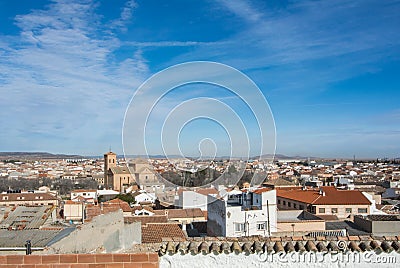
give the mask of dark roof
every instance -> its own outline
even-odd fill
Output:
[[[327,215],[321,214],[323,215],[318,215],[318,217],[326,221],[337,221],[340,219],[335,215]]]
[[[67,228],[63,230],[45,230],[35,229],[14,231],[4,230],[0,230],[0,247],[24,247],[27,240],[31,240],[32,247],[44,247],[49,245],[57,241],[63,237],[62,234],[67,235],[75,228]]]
[[[326,222],[325,225],[326,230],[335,230],[346,229],[348,233],[348,235],[370,235],[368,234],[370,233],[366,232],[352,222],[346,220],[346,221]]]
[[[54,210],[54,206],[17,206],[14,210],[9,213],[6,219],[3,220],[0,224],[0,229],[12,229],[16,230],[29,229],[39,229],[46,221],[50,216],[51,212]]]
[[[366,216],[368,220],[375,221],[400,221],[400,216],[398,215],[369,215],[367,216]]]

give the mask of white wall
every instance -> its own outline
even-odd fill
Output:
[[[71,220],[75,220],[82,221],[84,208],[85,208],[85,205],[81,203],[75,203],[73,204],[64,204],[64,219],[68,221]]]
[[[216,255],[212,253],[208,254],[199,254],[195,255],[189,254],[183,254],[165,255],[160,258],[160,267],[183,268],[189,267],[193,268],[198,267],[211,267],[215,268],[220,267],[238,267],[242,268],[263,267],[279,268],[286,267],[302,267],[313,268],[332,267],[337,268],[341,267],[384,268],[398,267],[400,260],[400,254],[395,252],[389,253],[382,253],[378,255],[373,251],[367,251],[362,253],[357,252],[335,253],[333,254],[325,252],[308,252],[304,253],[294,252],[288,253],[266,254],[262,253],[258,254],[234,253],[226,254],[220,254]]]
[[[250,209],[246,211],[239,205],[227,205],[226,201],[217,199],[211,196],[208,196],[208,202],[210,203],[208,206],[208,234],[213,235],[229,237],[236,237],[256,235],[267,236],[272,233],[277,231],[277,218],[276,195],[276,190],[264,192],[260,195],[255,194],[252,203],[262,205],[262,209],[256,210]],[[244,229],[241,231],[236,231],[235,226],[238,224],[244,224]],[[257,228],[257,224],[265,224],[265,228],[260,230]],[[267,202],[269,208],[267,210]]]
[[[95,200],[97,199],[97,191],[89,191],[87,192],[71,192],[71,200],[77,198],[75,197],[81,196],[87,199],[92,198]]]
[[[180,193],[179,198],[179,207],[186,209],[187,208],[199,208],[204,211],[207,211],[207,196],[193,191],[184,191]]]

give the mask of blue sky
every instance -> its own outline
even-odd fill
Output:
[[[400,1],[339,0],[321,1],[155,1],[151,0],[121,1],[54,1],[4,1],[0,2],[0,125],[0,151],[42,151],[91,155],[101,154],[110,147],[118,153],[122,153],[121,130],[126,108],[137,87],[152,75],[172,65],[189,61],[215,61],[229,65],[243,72],[257,84],[268,101],[275,119],[277,152],[289,155],[332,157],[400,157]],[[201,129],[212,127],[203,122],[196,128],[193,124],[181,133],[189,137]],[[177,103],[190,97],[191,88],[186,93],[171,95]],[[198,152],[190,147],[185,149],[185,154],[189,155]],[[218,97],[214,90],[205,90],[209,97]],[[215,133],[225,136],[225,132],[216,129]],[[224,154],[227,150],[221,149],[220,154]]]

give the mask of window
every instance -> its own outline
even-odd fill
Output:
[[[291,202],[288,202],[288,207],[291,207]]]
[[[8,200],[8,196],[3,196],[3,200]]]
[[[300,210],[304,210],[304,206],[302,205],[300,205],[299,208]]]
[[[367,213],[367,208],[358,208],[358,213]]]
[[[243,232],[244,230],[244,223],[235,223],[235,232]]]
[[[338,213],[338,209],[336,208],[331,208],[331,213],[334,214]]]
[[[266,223],[264,222],[262,223],[257,223],[257,230],[265,230],[266,228]]]
[[[319,213],[325,213],[325,208],[319,208]]]
[[[346,208],[345,211],[347,213],[352,213],[352,208]]]
[[[281,204],[281,200],[278,200],[278,204]]]
[[[294,203],[293,206],[295,208],[297,208],[297,204]]]
[[[283,205],[286,205],[286,201],[283,201]]]

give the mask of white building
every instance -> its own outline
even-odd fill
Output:
[[[191,190],[186,190],[178,191],[178,198],[175,202],[175,206],[185,209],[194,208],[199,208],[204,211],[207,211],[207,196],[210,194],[214,196],[214,197],[217,196],[218,192],[215,188],[211,187],[212,188],[202,188]]]
[[[71,221],[75,223],[83,223],[84,219],[85,203],[83,202],[76,202],[69,200],[68,199],[65,203],[63,208],[64,218],[67,221]]]
[[[146,191],[142,190],[135,192],[131,195],[133,195],[135,199],[135,203],[139,203],[137,204],[144,203],[154,203],[157,198],[156,197],[154,193],[147,193]]]
[[[208,195],[208,209],[207,234],[210,236],[237,237],[257,235],[268,236],[277,231],[277,214],[276,191],[268,188],[259,188],[242,191],[236,190],[232,191],[222,198],[218,198]]]
[[[74,201],[79,202],[83,201],[87,203],[93,203],[93,204],[97,202],[97,190],[75,190],[71,192],[71,200]]]

